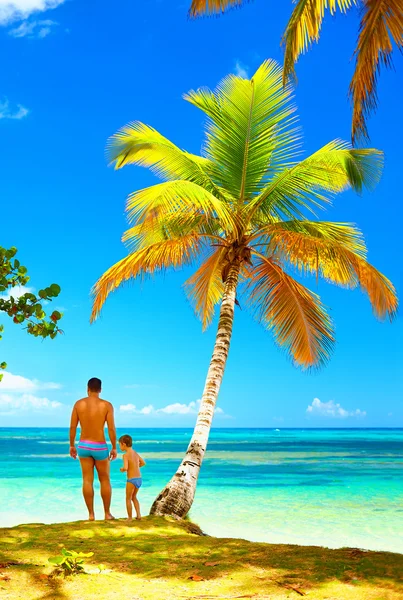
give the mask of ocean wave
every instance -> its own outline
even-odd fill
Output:
[[[66,458],[71,456],[67,453],[65,454],[34,454],[18,455],[18,458],[32,458],[45,459]]]
[[[43,444],[60,445],[69,445],[69,442],[67,441],[47,441],[42,440],[38,441],[39,444]]]
[[[33,441],[41,439],[42,438],[37,437],[27,436],[12,436],[6,435],[8,436],[0,436],[0,440],[29,440],[29,441],[33,440]]]

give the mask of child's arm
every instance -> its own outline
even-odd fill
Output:
[[[140,468],[146,465],[146,463],[143,458],[139,455],[138,454],[139,462],[139,466]]]
[[[128,458],[126,454],[123,457],[123,467],[119,470],[122,472],[127,472],[128,470]]]

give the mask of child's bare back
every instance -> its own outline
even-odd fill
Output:
[[[137,478],[141,478],[140,467],[140,462],[141,458],[136,451],[129,447],[125,454],[127,469],[127,479]]]

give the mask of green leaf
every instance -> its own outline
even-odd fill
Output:
[[[48,562],[55,565],[62,565],[64,562],[65,558],[62,556],[55,556],[57,557],[52,557],[48,559]]]
[[[38,293],[39,297],[43,299],[47,298],[47,294],[45,290],[44,289],[40,289]]]
[[[55,297],[59,295],[61,290],[61,287],[57,284],[53,283],[52,285],[51,283],[50,290],[52,291],[52,295]]]
[[[7,259],[13,258],[17,252],[17,248],[16,247],[12,247],[6,251],[5,255]]]
[[[4,369],[3,370],[7,368],[7,363],[3,361],[4,362],[0,363],[0,369]]]

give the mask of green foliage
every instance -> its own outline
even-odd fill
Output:
[[[92,557],[95,554],[92,552],[87,553],[71,551],[63,548],[60,555],[55,556],[48,559],[49,563],[55,566],[55,570],[59,573],[63,573],[65,576],[78,574],[84,572],[84,559]]]
[[[0,313],[4,313],[10,317],[15,324],[26,324],[27,333],[37,337],[54,339],[61,331],[57,324],[63,315],[57,310],[52,313],[48,319],[43,307],[43,301],[50,302],[59,295],[61,290],[60,286],[54,283],[43,289],[39,290],[38,294],[27,292],[17,297],[13,296],[13,288],[27,285],[30,279],[27,268],[20,264],[19,260],[15,258],[18,250],[14,247],[7,249],[0,246]],[[4,362],[0,362],[0,369],[4,370],[8,365]],[[3,325],[0,325],[0,340],[2,337]],[[0,373],[0,382],[2,375]]]

